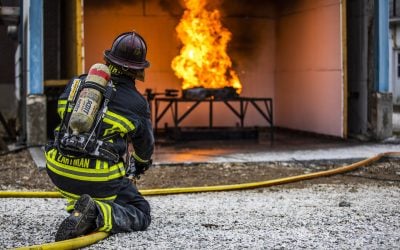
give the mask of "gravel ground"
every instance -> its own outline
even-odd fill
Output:
[[[315,184],[300,188],[286,188],[282,186],[243,191],[161,196],[147,196],[153,208],[153,222],[147,231],[114,235],[86,249],[293,249],[400,249],[400,189],[399,185],[329,184]],[[67,214],[63,209],[65,202],[61,199],[0,199],[0,248],[7,248],[52,242],[58,225]]]
[[[158,196],[147,197],[153,207],[153,222],[147,231],[114,235],[86,249],[300,249],[400,249],[400,158],[389,158],[350,172],[325,178],[320,178],[273,187],[244,191]],[[355,160],[344,161],[305,161],[253,163],[218,163],[160,166],[156,166],[148,171],[137,184],[140,189],[172,187],[204,186],[261,181],[330,169],[351,163]],[[55,233],[59,224],[66,216],[63,199],[0,199],[0,249],[32,245],[53,242]],[[22,151],[17,153],[0,156],[0,190],[55,190],[45,171],[37,169],[27,151]]]

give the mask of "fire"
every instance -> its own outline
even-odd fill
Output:
[[[178,38],[182,41],[183,45],[179,55],[174,58],[171,65],[177,77],[183,80],[182,89],[195,88],[193,87],[215,88],[232,87],[236,89],[237,93],[241,92],[242,86],[236,73],[232,68],[232,62],[226,51],[227,45],[231,38],[231,32],[227,29],[223,27],[220,21],[220,14],[218,10],[207,11],[205,8],[206,0],[184,0],[186,8],[180,22],[176,28]]]

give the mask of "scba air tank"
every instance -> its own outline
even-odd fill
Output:
[[[97,112],[100,106],[103,97],[102,93],[98,90],[90,86],[97,85],[101,88],[105,88],[110,78],[110,73],[109,69],[106,65],[99,63],[93,65],[90,69],[86,78],[85,82],[88,86],[83,88],[80,92],[79,96],[77,100],[69,122],[69,126],[75,136],[80,133],[89,132],[91,128],[96,117]]]

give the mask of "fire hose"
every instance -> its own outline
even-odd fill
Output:
[[[384,157],[400,157],[400,152],[384,152],[363,160],[344,166],[333,169],[311,173],[257,182],[239,184],[223,185],[209,186],[193,187],[171,188],[155,189],[141,190],[142,195],[146,196],[157,195],[164,195],[188,193],[210,192],[242,190],[258,188],[284,184],[321,177],[325,177],[340,174],[354,170],[360,167],[377,161]],[[22,247],[16,249],[75,249],[91,245],[109,236],[109,234],[104,232],[96,232],[85,236],[58,242]],[[62,198],[61,194],[57,192],[43,192],[21,191],[0,191],[0,198]]]

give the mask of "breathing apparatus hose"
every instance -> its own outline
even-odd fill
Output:
[[[360,167],[377,161],[384,157],[400,157],[400,152],[384,152],[363,160],[356,162],[352,164],[328,170],[317,172],[294,176],[275,179],[264,181],[248,183],[227,185],[206,186],[200,187],[188,187],[176,188],[154,189],[142,190],[140,191],[144,196],[159,195],[165,195],[185,193],[211,192],[222,191],[229,191],[250,189],[273,186],[321,177],[325,177],[333,175],[340,174],[354,170]],[[74,249],[79,248],[93,244],[107,237],[110,234],[103,232],[96,232],[91,234],[69,240],[32,246],[17,248],[18,249]],[[40,192],[0,191],[0,198],[62,198],[61,194],[57,192]]]

